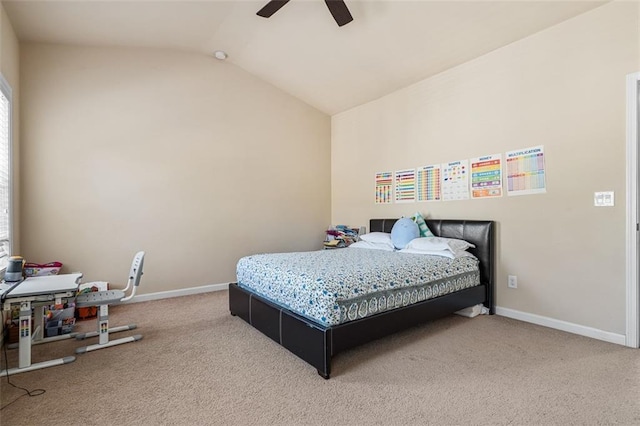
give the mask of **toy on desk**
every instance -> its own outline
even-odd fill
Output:
[[[23,257],[19,256],[10,256],[8,262],[4,277],[5,282],[17,282],[23,280],[23,268],[25,261]]]
[[[53,275],[57,275],[60,271],[63,265],[61,262],[56,261],[43,264],[28,262],[24,264],[24,275],[27,277],[44,276]]]

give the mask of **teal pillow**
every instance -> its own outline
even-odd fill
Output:
[[[421,213],[417,212],[416,212],[412,218],[414,221],[418,226],[420,233],[420,237],[434,237],[435,235],[431,232],[426,223]]]
[[[391,239],[396,249],[403,249],[411,241],[416,238],[420,237],[420,231],[418,225],[410,218],[402,218],[397,220],[392,228],[391,233]]]

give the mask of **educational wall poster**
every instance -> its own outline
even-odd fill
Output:
[[[442,177],[442,182],[441,186],[442,190],[442,200],[446,201],[451,200],[462,200],[469,199],[469,164],[468,160],[461,160],[442,164],[442,169],[441,173]]]
[[[546,192],[544,152],[543,146],[539,146],[519,150],[506,152],[506,165],[507,193],[509,196],[514,195],[524,195],[542,193]]]
[[[423,166],[418,168],[416,177],[417,197],[417,202],[432,201],[441,201],[441,168],[439,164],[437,165],[433,165]]]
[[[379,172],[375,174],[375,204],[388,204],[392,203],[393,174],[390,170],[389,172]]]
[[[471,194],[472,198],[481,198],[500,197],[503,195],[502,190],[502,158],[501,154],[495,154],[471,159]]]
[[[395,172],[395,201],[398,203],[411,202],[415,202],[416,176],[416,169],[406,169]]]

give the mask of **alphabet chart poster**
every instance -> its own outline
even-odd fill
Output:
[[[481,198],[498,197],[502,196],[502,158],[501,154],[495,154],[471,159],[471,192],[472,198]]]
[[[469,199],[469,160],[461,160],[448,163],[442,164],[442,199],[446,201],[449,200],[460,200]]]
[[[417,202],[432,201],[441,201],[441,168],[439,164],[437,165],[431,165],[419,167],[417,170]]]
[[[544,153],[543,145],[519,150],[506,152],[507,195],[524,195],[542,193],[546,193],[546,187]]]
[[[395,176],[395,200],[397,203],[410,202],[415,202],[416,176],[416,169],[406,169],[404,170],[396,171]]]
[[[375,174],[375,204],[390,204],[392,201],[392,195],[393,175],[391,171],[387,172],[379,172]]]

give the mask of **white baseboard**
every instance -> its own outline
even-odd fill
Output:
[[[551,318],[497,306],[495,309],[496,314],[502,316],[551,328],[611,343],[622,345],[626,345],[626,336],[593,328]]]
[[[196,287],[167,291],[152,293],[137,295],[127,303],[134,303],[141,302],[164,299],[183,296],[226,290],[228,289],[228,282],[223,284],[214,284]]]
[[[571,333],[611,343],[622,345],[626,345],[626,336],[581,325],[538,315],[496,306],[495,310],[496,314],[502,316]],[[134,303],[198,294],[226,290],[228,289],[228,283],[222,284],[214,284],[197,287],[153,293],[138,295],[127,303]]]

